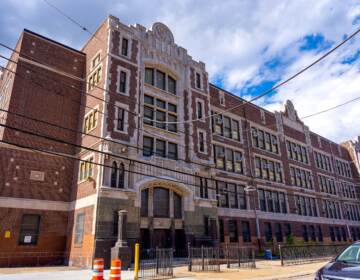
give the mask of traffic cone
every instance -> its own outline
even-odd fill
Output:
[[[110,276],[109,280],[121,280],[121,260],[117,259],[113,260],[112,259],[111,265]]]
[[[104,259],[102,258],[95,258],[93,264],[93,269],[92,280],[103,280],[104,261]]]

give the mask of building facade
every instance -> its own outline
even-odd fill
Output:
[[[0,128],[1,184],[0,194],[1,210],[0,246],[9,254],[48,253],[49,258],[62,253],[70,265],[90,267],[93,257],[103,257],[109,263],[111,247],[116,243],[118,210],[127,210],[127,236],[130,247],[139,241],[142,248],[173,247],[178,255],[189,243],[195,246],[217,246],[227,243],[270,248],[285,243],[342,243],[360,239],[359,168],[355,161],[354,145],[346,144],[340,145],[312,132],[298,117],[293,104],[288,100],[283,111],[273,113],[250,103],[210,83],[204,63],[195,61],[184,48],[176,45],[170,29],[162,23],[155,23],[150,30],[140,25],[126,26],[115,17],[110,16],[100,26],[80,52],[27,30],[22,35],[0,82],[2,127]],[[10,260],[0,258],[1,266]]]

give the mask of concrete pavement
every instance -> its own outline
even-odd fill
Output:
[[[282,267],[280,261],[265,261],[261,260],[256,262],[257,269],[227,269],[223,265],[220,272],[188,272],[186,267],[174,267],[174,276],[179,280],[203,280],[207,279],[220,280],[238,280],[242,279],[251,280],[284,280],[288,279],[297,280],[314,280],[314,273],[326,263],[325,262],[288,266]],[[47,268],[0,268],[0,279],[3,280],[85,280],[91,280],[91,270],[84,270],[66,267],[49,267]],[[122,280],[128,280],[133,279],[133,271],[122,271]],[[109,271],[104,272],[105,279],[109,279]]]

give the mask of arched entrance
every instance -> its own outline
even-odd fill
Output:
[[[139,202],[141,218],[140,224],[141,240],[142,248],[174,248],[179,255],[182,250],[186,249],[186,237],[184,227],[184,217],[187,198],[189,194],[188,190],[184,190],[178,186],[170,185],[164,182],[152,182],[139,188]]]

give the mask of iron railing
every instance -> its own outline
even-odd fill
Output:
[[[336,256],[344,250],[348,245],[344,244],[333,244],[331,245],[292,245],[294,246],[286,245],[284,246],[280,245],[279,249],[282,266],[287,265],[307,263],[330,259]]]
[[[139,278],[144,279],[158,279],[165,278],[173,276],[173,249],[172,248],[168,249],[156,249],[142,250],[140,253]]]
[[[228,246],[222,247],[189,247],[188,266],[188,271],[220,271],[220,267],[222,264],[226,264],[227,268],[255,268],[255,252],[254,248],[250,247]]]
[[[221,263],[226,263],[228,269],[229,268],[254,268],[256,267],[255,258],[255,249],[252,247],[227,246],[226,246],[225,246],[221,248],[220,253],[220,259]]]

